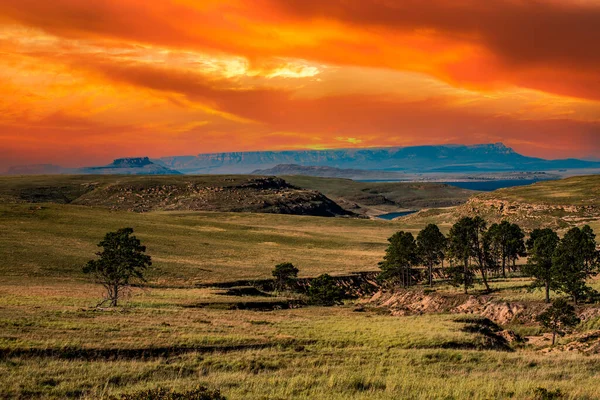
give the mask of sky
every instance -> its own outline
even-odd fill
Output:
[[[548,158],[600,157],[600,0],[231,0],[1,0],[0,5],[0,166],[49,163],[72,167],[105,164],[118,157],[190,155],[209,152],[399,146],[454,143],[469,144],[501,142],[524,154]]]

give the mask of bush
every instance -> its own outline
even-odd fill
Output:
[[[308,291],[309,301],[310,304],[317,305],[332,306],[338,304],[342,304],[345,296],[344,290],[336,285],[334,278],[327,274],[323,274],[311,281]]]
[[[178,392],[171,389],[161,388],[150,389],[136,392],[129,394],[124,394],[119,397],[112,397],[112,400],[226,400],[226,398],[220,394],[220,390],[210,390],[203,386],[201,386],[192,390],[182,392]]]
[[[552,400],[559,399],[563,398],[563,395],[560,389],[553,390],[549,390],[545,388],[541,387],[539,387],[534,390],[534,395],[536,400]]]
[[[291,288],[295,286],[297,276],[299,271],[292,263],[287,262],[276,265],[275,269],[272,272],[272,274],[275,279],[275,286],[277,290],[282,291]]]

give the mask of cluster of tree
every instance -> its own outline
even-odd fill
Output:
[[[550,289],[567,294],[576,302],[594,292],[586,283],[586,279],[596,274],[600,266],[600,254],[596,248],[595,234],[589,226],[571,229],[561,240],[552,229],[537,229],[532,232],[529,239],[525,242],[525,232],[516,224],[505,221],[488,226],[483,217],[462,217],[451,227],[448,236],[444,236],[435,224],[430,224],[418,233],[416,240],[412,233],[403,231],[398,232],[388,239],[389,243],[383,261],[379,263],[381,270],[380,279],[391,284],[407,287],[423,280],[422,267],[426,267],[428,285],[433,285],[433,269],[448,259],[451,266],[444,269],[444,273],[451,283],[464,288],[465,293],[472,287],[477,273],[488,292],[490,274],[507,277],[507,270],[516,270],[516,261],[521,257],[529,256],[527,265],[522,272],[535,278],[535,287],[544,287],[546,291],[546,302],[550,301]]]
[[[544,287],[546,302],[550,303],[550,290],[569,295],[576,304],[581,300],[596,294],[594,290],[586,284],[587,279],[597,274],[600,267],[600,253],[597,249],[594,231],[587,225],[581,228],[572,228],[560,239],[556,232],[550,229],[537,229],[532,231],[527,243],[528,261],[523,270],[525,274],[534,277],[533,287]]]
[[[504,221],[499,224],[494,224],[488,229],[485,221],[479,217],[464,217],[452,227],[448,236],[443,235],[436,224],[430,224],[420,231],[416,238],[409,232],[400,231],[388,239],[389,243],[384,259],[380,264],[382,280],[407,287],[418,282],[422,277],[418,267],[427,266],[427,280],[429,285],[433,285],[433,269],[448,259],[453,264],[445,270],[453,283],[464,286],[466,292],[473,284],[475,270],[480,272],[485,286],[489,290],[488,273],[492,272],[506,277],[507,266],[515,264],[517,259],[525,255],[524,233],[518,225]]]

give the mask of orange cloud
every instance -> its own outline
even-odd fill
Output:
[[[600,38],[600,5],[594,2],[503,0],[420,1],[306,0],[209,1],[168,0],[152,2],[137,0],[105,0],[97,3],[74,0],[3,0],[0,9],[0,166],[14,164],[13,160],[58,160],[73,152],[72,164],[106,161],[122,155],[163,155],[213,151],[484,142],[502,141],[522,151],[549,157],[586,156],[600,153],[600,80],[600,57],[593,47]]]

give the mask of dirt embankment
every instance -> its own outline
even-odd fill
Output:
[[[388,309],[392,315],[410,315],[428,313],[443,313],[472,314],[487,318],[501,325],[512,323],[519,323],[530,324],[534,323],[537,316],[549,306],[542,302],[509,302],[499,300],[490,295],[483,295],[479,296],[460,294],[445,294],[433,292],[427,293],[423,290],[404,290],[406,291],[387,292],[379,291],[369,299],[364,300],[362,304],[367,304],[377,308]],[[596,306],[580,306],[577,311],[583,321],[600,315],[600,309]]]

